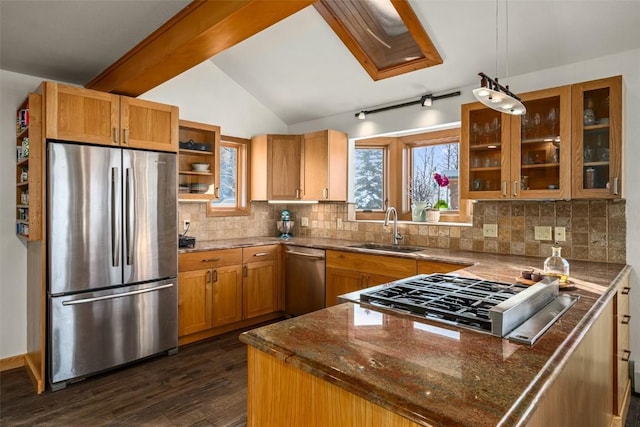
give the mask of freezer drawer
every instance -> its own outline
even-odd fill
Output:
[[[120,287],[108,290],[49,298],[50,320],[49,353],[49,378],[53,390],[63,388],[69,380],[82,377],[177,347],[177,283],[175,279],[149,283],[142,285]]]

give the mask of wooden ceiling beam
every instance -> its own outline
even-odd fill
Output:
[[[315,0],[195,0],[104,71],[84,86],[87,88],[136,97],[227,49],[312,4]]]

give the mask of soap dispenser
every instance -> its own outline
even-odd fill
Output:
[[[547,276],[554,277],[558,278],[561,284],[567,283],[570,272],[570,268],[569,264],[566,259],[561,256],[561,248],[556,242],[552,248],[552,255],[544,260],[544,265],[543,274]]]

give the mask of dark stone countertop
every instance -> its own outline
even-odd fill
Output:
[[[545,389],[553,382],[584,335],[614,294],[614,287],[630,272],[630,267],[619,264],[592,263],[571,261],[571,278],[578,288],[571,292],[580,296],[579,301],[532,346],[514,343],[495,336],[395,314],[388,314],[349,302],[246,332],[240,336],[242,341],[422,425],[450,426],[455,425],[470,426],[523,425],[535,408]],[[400,254],[349,248],[354,242],[319,239],[301,239],[295,238],[283,243],[303,246],[461,263],[469,266],[455,273],[466,276],[513,282],[521,270],[531,267],[541,268],[543,259],[482,253],[431,249],[416,253]],[[250,245],[244,239],[236,245]]]

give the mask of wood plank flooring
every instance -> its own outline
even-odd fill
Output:
[[[21,426],[141,426],[145,427],[176,426],[246,426],[246,390],[247,382],[246,359],[246,347],[238,340],[239,330],[200,343],[182,347],[177,355],[158,357],[73,384],[63,390],[35,395],[30,381],[23,368],[0,373],[0,427]],[[626,427],[640,427],[640,397],[633,394]]]
[[[247,385],[246,346],[238,340],[239,332],[235,331],[212,339],[205,342],[182,347],[176,355],[154,358],[73,384],[58,392],[47,391],[39,396],[35,395],[30,381],[23,368],[0,373],[0,426],[203,426],[246,426],[246,389]]]

